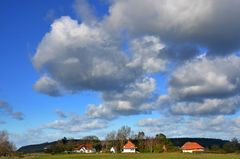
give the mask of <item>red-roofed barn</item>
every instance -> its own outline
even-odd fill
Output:
[[[183,153],[188,153],[199,152],[203,152],[204,151],[204,147],[199,144],[195,142],[186,142],[181,148]]]
[[[128,142],[123,146],[123,150],[122,153],[135,153],[136,151],[136,147],[129,139]]]

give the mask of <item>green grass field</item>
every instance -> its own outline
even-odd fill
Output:
[[[240,159],[240,154],[192,154],[172,153],[162,153],[158,154],[144,153],[141,153],[137,154],[75,154],[57,155],[35,154],[30,156],[24,157],[27,159]]]

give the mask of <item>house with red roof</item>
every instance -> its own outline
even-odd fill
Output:
[[[96,150],[93,146],[92,144],[84,144],[80,145],[74,149],[74,152],[77,153],[95,153],[96,151]]]
[[[199,144],[196,142],[186,142],[181,148],[183,153],[188,153],[199,152],[203,152],[204,151],[204,147]]]
[[[135,153],[136,152],[136,148],[135,144],[133,144],[129,139],[128,142],[123,146],[123,150],[122,153]]]

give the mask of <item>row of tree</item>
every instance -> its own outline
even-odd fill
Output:
[[[180,147],[173,144],[164,134],[160,133],[153,136],[146,136],[143,131],[136,133],[132,132],[130,127],[126,126],[123,126],[116,131],[112,131],[107,134],[104,140],[100,141],[100,139],[96,136],[87,136],[79,140],[70,139],[64,138],[58,141],[54,144],[47,147],[46,152],[52,153],[69,152],[73,151],[78,145],[83,144],[92,144],[94,148],[95,148],[97,152],[110,152],[111,147],[115,147],[117,150],[117,152],[121,152],[124,145],[127,141],[129,139],[136,145],[137,151],[141,152],[145,152],[158,153],[166,151],[171,152],[176,151],[180,151]],[[216,144],[208,147],[205,147],[207,151],[217,153],[227,153],[240,152],[240,144],[236,138],[235,138],[221,146]]]
[[[137,151],[142,152],[152,152],[157,153],[167,151],[179,151],[180,145],[178,146],[174,145],[164,134],[160,133],[155,135],[151,137],[146,135],[143,131],[136,133],[132,132],[130,127],[126,126],[123,126],[116,131],[112,131],[107,134],[104,140],[101,141],[97,136],[87,136],[79,140],[74,139],[70,139],[64,138],[53,143],[45,148],[45,152],[50,153],[54,153],[71,152],[77,147],[82,144],[92,144],[94,148],[95,148],[97,152],[110,152],[111,147],[115,147],[117,150],[117,152],[121,152],[124,145],[127,141],[129,139],[136,145]],[[229,153],[240,152],[240,144],[237,138],[233,138],[232,140],[222,145],[217,144],[206,147],[208,152],[223,153]],[[9,134],[5,131],[0,131],[0,156],[11,156],[15,154],[16,148],[13,143],[9,141]]]
[[[54,144],[47,147],[46,146],[45,152],[52,153],[69,152],[73,151],[78,145],[83,144],[92,144],[94,148],[95,148],[97,152],[110,152],[111,147],[115,147],[119,153],[120,152],[121,152],[124,145],[127,141],[129,139],[136,145],[137,149],[137,151],[142,152],[155,152],[172,151],[176,150],[176,149],[171,142],[164,134],[158,134],[157,133],[155,137],[147,137],[144,132],[139,132],[135,135],[133,131],[132,132],[130,127],[126,126],[122,126],[121,128],[116,131],[113,131],[107,134],[105,140],[101,141],[98,137],[94,136],[87,136],[80,140],[68,139],[64,137],[64,138],[58,141]]]
[[[210,147],[210,152],[221,153],[240,153],[240,144],[237,138],[233,138],[232,140],[226,143],[221,147],[218,145],[214,145]]]
[[[116,131],[113,131],[107,134],[105,140],[102,145],[103,145],[103,149],[107,151],[113,146],[116,147],[119,152],[121,151],[123,146],[126,142],[129,139],[133,140],[132,141],[136,146],[138,151],[141,152],[156,152],[171,151],[175,150],[175,148],[171,142],[165,135],[160,133],[155,135],[155,137],[149,137],[144,135],[146,134],[142,131],[135,134],[132,130],[131,132],[131,128],[127,126],[124,126],[122,127]]]

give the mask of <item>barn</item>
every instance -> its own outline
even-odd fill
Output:
[[[204,151],[204,147],[199,144],[196,142],[186,142],[181,148],[183,153],[190,153],[199,152],[203,152]]]

